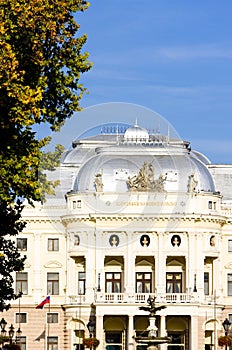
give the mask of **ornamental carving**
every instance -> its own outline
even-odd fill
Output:
[[[147,235],[142,235],[140,239],[140,242],[141,246],[146,247],[148,247],[150,244],[150,237]]]
[[[138,175],[135,175],[132,177],[129,176],[127,182],[128,189],[134,191],[149,191],[162,192],[166,192],[164,189],[164,183],[166,179],[166,177],[165,176],[161,174],[158,179],[154,180],[154,167],[152,163],[150,163],[144,162],[144,163],[140,170],[139,171]]]
[[[196,192],[196,189],[198,182],[194,177],[194,174],[192,174],[189,176],[188,187],[188,192]]]
[[[111,235],[109,239],[109,242],[112,247],[117,247],[119,244],[119,237],[116,235]]]
[[[179,235],[173,235],[171,239],[171,243],[173,247],[179,247],[181,243],[181,239]]]
[[[102,192],[103,190],[102,174],[100,173],[99,173],[95,175],[94,184],[96,192]]]

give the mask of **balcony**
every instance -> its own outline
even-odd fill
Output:
[[[213,305],[215,304],[215,300],[213,295],[202,295],[196,292],[180,293],[153,294],[145,293],[112,293],[96,292],[82,295],[72,295],[68,296],[66,301],[66,305],[73,306],[89,305],[93,303],[98,304],[116,304],[124,304],[131,305],[142,304],[146,304],[149,296],[156,296],[156,303],[159,304],[194,304]],[[220,303],[219,297],[217,297],[217,303]]]
[[[96,298],[95,302],[98,303],[127,303],[131,304],[142,303],[146,303],[148,298],[150,294],[144,293],[98,293],[100,292],[96,293]],[[199,296],[194,293],[166,293],[168,294],[156,295],[156,302],[159,303],[165,304],[172,303],[198,303],[199,301]]]

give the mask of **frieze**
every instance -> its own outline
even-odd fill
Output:
[[[160,206],[158,207],[167,206],[177,206],[178,204],[178,202],[172,201],[165,201],[167,202],[159,201],[156,202],[152,201],[148,202],[142,201],[122,201],[120,202],[116,202],[116,206]]]

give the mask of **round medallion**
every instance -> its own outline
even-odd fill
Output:
[[[112,247],[117,247],[119,244],[119,237],[116,235],[111,235],[109,239],[109,242]]]
[[[171,243],[173,247],[174,246],[175,248],[175,246],[179,247],[181,243],[181,239],[179,235],[173,235],[171,239]]]
[[[150,243],[150,237],[147,235],[142,235],[140,239],[140,242],[141,246],[146,247],[148,247]]]

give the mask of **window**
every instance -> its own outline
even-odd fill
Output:
[[[106,350],[121,350],[122,348],[122,333],[120,332],[106,332]]]
[[[28,273],[26,272],[16,272],[16,293],[22,292],[24,295],[28,294]]]
[[[86,276],[85,272],[78,272],[78,292],[79,296],[81,293],[82,295],[85,294],[85,288]]]
[[[27,249],[27,238],[17,238],[17,249],[20,251],[26,251]]]
[[[47,349],[50,350],[58,350],[58,337],[47,337]]]
[[[232,252],[232,240],[229,239],[228,242],[228,252]]]
[[[17,338],[17,345],[19,345],[21,350],[26,350],[26,338],[25,336],[21,336]]]
[[[136,275],[136,293],[150,293],[151,291],[151,286],[152,278],[151,273],[137,272]]]
[[[85,333],[84,335],[84,330],[79,330],[75,329],[74,331],[75,335],[74,342],[73,346],[74,345],[76,350],[86,350],[86,349],[83,344],[83,340]]]
[[[227,280],[228,292],[228,296],[232,296],[232,274],[228,274],[227,276]]]
[[[78,201],[73,201],[73,209],[77,209],[76,208],[80,209],[81,207],[81,200],[76,200]]]
[[[208,209],[211,209],[216,210],[216,202],[209,201],[208,204]]]
[[[168,336],[172,338],[171,344],[168,347],[169,350],[182,350],[184,347],[184,341],[185,343],[184,334],[182,333],[178,333],[174,332],[172,333],[168,332]]]
[[[22,323],[27,323],[27,314],[25,313],[16,313],[15,316],[15,323],[21,324]]]
[[[204,272],[204,293],[205,295],[209,295],[209,272]]]
[[[54,295],[58,295],[59,293],[59,273],[47,273],[47,294]]]
[[[49,237],[48,242],[48,251],[59,251],[59,239],[55,238],[57,239],[50,239]]]
[[[166,274],[166,292],[169,293],[181,293],[182,291],[182,273],[173,273],[171,272]]]
[[[121,291],[121,273],[119,272],[117,272],[112,273],[106,273],[106,292],[109,293],[120,293]]]
[[[47,313],[47,323],[58,323],[58,313]]]

